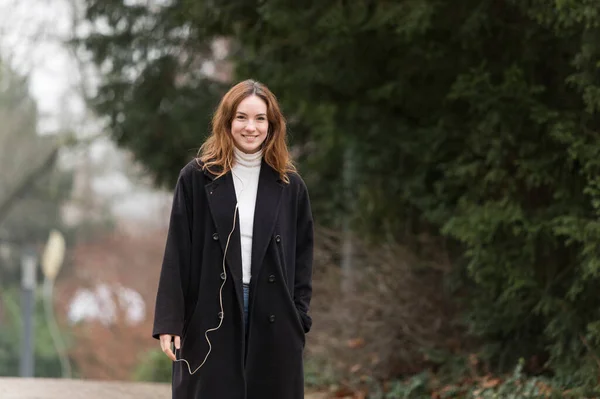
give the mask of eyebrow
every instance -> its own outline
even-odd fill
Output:
[[[240,114],[246,116],[247,116],[247,114],[243,112],[239,111],[236,111],[236,114]],[[266,114],[264,113],[260,113],[255,116],[266,116]]]

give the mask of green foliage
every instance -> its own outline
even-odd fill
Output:
[[[462,382],[455,381],[455,384],[440,384],[437,377],[428,372],[414,376],[406,380],[394,381],[390,383],[387,391],[368,396],[373,399],[428,399],[433,397],[441,399],[495,399],[499,398],[508,399],[535,398],[539,399],[588,397],[584,393],[573,391],[563,392],[546,378],[534,377],[527,377],[522,371],[523,363],[521,362],[514,370],[512,374],[503,379],[493,378],[466,379]]]
[[[21,308],[19,291],[15,289],[4,290],[1,298],[3,309],[3,318],[0,324],[0,376],[18,376],[20,363],[22,328]],[[61,377],[62,370],[59,358],[52,340],[51,333],[45,318],[42,298],[38,295],[36,299],[36,305],[34,317],[34,357],[35,377],[46,377],[50,378]],[[63,339],[68,343],[68,335],[67,331],[61,331]]]
[[[97,96],[90,100],[101,114],[109,117],[109,124],[114,138],[119,145],[132,149],[141,163],[147,165],[158,183],[172,186],[179,170],[194,156],[209,130],[210,118],[220,96],[223,92],[223,85],[202,77],[198,70],[205,61],[209,60],[210,48],[207,41],[201,38],[197,27],[190,24],[191,19],[200,17],[209,19],[214,18],[204,4],[182,0],[174,2],[172,6],[150,5],[129,5],[119,0],[88,1],[86,13],[89,20],[102,20],[110,31],[94,32],[86,38],[85,44],[92,52],[94,59],[104,72],[104,80]],[[203,31],[211,25],[199,27]]]
[[[304,378],[305,386],[310,389],[318,388],[316,389],[328,388],[334,385],[337,380],[336,374],[330,362],[316,355],[310,355],[305,357],[304,364]]]
[[[544,357],[559,382],[569,386],[596,386],[600,345],[600,297],[596,294],[600,273],[600,147],[598,110],[600,106],[600,2],[567,0],[443,1],[428,0],[329,2],[198,1],[174,0],[163,6],[126,6],[120,1],[89,1],[87,19],[106,21],[110,32],[93,34],[83,42],[106,71],[98,100],[98,111],[110,117],[116,140],[136,153],[162,183],[172,184],[182,164],[201,143],[208,119],[222,86],[198,75],[198,66],[211,57],[209,42],[222,36],[231,39],[231,60],[236,68],[235,79],[254,77],[267,83],[278,95],[289,118],[293,142],[301,148],[301,169],[310,187],[317,222],[336,227],[342,214],[352,215],[355,229],[374,240],[404,240],[421,233],[447,236],[465,312],[463,320],[471,333],[483,339],[489,367],[504,371],[519,358]]]
[[[523,363],[521,362],[515,369],[511,376],[498,384],[481,384],[485,386],[472,388],[469,393],[469,397],[485,399],[498,398],[547,398],[562,398],[564,397],[560,391],[552,389],[547,380],[540,378],[526,378],[522,372]]]
[[[172,363],[161,350],[152,349],[144,354],[135,370],[133,377],[135,381],[160,382],[170,383],[172,375]]]
[[[380,394],[381,399],[395,399],[430,398],[431,394],[428,389],[429,377],[430,379],[429,373],[423,373],[410,378],[408,381],[396,381],[391,384],[389,391],[384,394]]]

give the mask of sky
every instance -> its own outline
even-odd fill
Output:
[[[44,134],[55,133],[60,127],[64,109],[67,108],[69,113],[79,116],[84,112],[83,102],[76,93],[79,82],[76,64],[68,49],[62,42],[71,35],[70,11],[69,0],[0,0],[0,53],[4,61],[23,74],[30,75],[30,90],[37,102],[41,114],[39,131]]]
[[[37,103],[40,116],[38,127],[39,134],[55,134],[66,128],[76,131],[81,136],[97,134],[102,131],[102,124],[86,109],[81,92],[81,69],[72,51],[64,42],[72,36],[72,4],[84,0],[0,0],[0,52],[3,62],[7,62],[18,72],[29,77],[30,91]],[[116,162],[107,166],[103,174],[94,177],[91,186],[99,194],[111,199],[113,213],[117,216],[137,220],[148,220],[163,212],[165,206],[170,200],[169,194],[154,189],[144,182],[131,180],[119,168],[124,163]],[[108,140],[99,140],[89,147],[91,159],[100,162],[122,159],[123,154],[118,154],[113,143]],[[88,67],[84,81],[94,85],[93,75]],[[66,162],[76,166],[76,157],[72,156]]]

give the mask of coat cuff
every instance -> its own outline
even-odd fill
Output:
[[[152,337],[156,339],[160,339],[160,335],[166,334],[170,335],[179,336],[181,337],[181,328],[178,327],[173,324],[174,325],[168,326],[155,326],[152,333]]]

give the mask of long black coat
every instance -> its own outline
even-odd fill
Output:
[[[260,172],[254,219],[248,329],[247,338],[244,330],[242,273],[239,223],[237,219],[226,256],[226,276],[222,272],[223,255],[229,233],[232,229],[236,197],[231,172],[219,178],[201,169],[194,159],[181,170],[175,190],[169,230],[157,294],[153,335],[169,334],[182,336],[181,350],[177,356],[189,361],[193,372],[203,360],[209,348],[204,333],[219,324],[219,288],[224,278],[223,299],[224,317],[221,329],[207,333],[213,348],[204,366],[192,376],[184,362],[173,362],[172,390],[174,399],[304,399],[303,354],[306,333],[310,330],[312,322],[308,314],[312,291],[313,223],[306,185],[298,175],[291,173],[289,185],[281,181],[278,174],[263,161]]]

